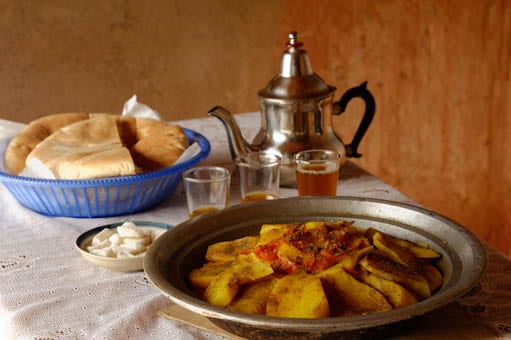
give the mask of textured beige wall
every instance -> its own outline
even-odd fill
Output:
[[[314,52],[316,69],[325,79],[343,89],[367,79],[377,101],[377,115],[361,148],[364,157],[358,162],[363,166],[423,204],[462,223],[491,244],[511,255],[511,149],[509,145],[511,138],[511,3],[505,0],[425,1],[321,1],[319,6],[310,6],[308,1],[285,2],[291,14],[285,22],[292,26],[297,26],[307,40],[307,47]],[[353,104],[346,116],[339,119],[338,123],[347,137],[358,119],[356,111],[362,111]]]
[[[74,111],[119,113],[125,100],[134,94],[169,120],[205,116],[208,109],[219,103],[237,113],[258,110],[257,93],[277,71],[280,57],[289,30],[298,30],[317,73],[338,89],[336,100],[348,88],[367,80],[376,100],[377,114],[359,150],[364,156],[357,162],[424,205],[462,223],[491,244],[511,254],[511,147],[511,2],[504,0],[426,1],[274,0],[196,0],[110,1],[88,0],[18,1],[0,0],[0,117],[26,122],[48,113]],[[350,140],[363,108],[360,102],[353,101],[344,116],[334,119],[346,142]]]
[[[208,0],[172,1],[79,0],[21,1],[2,0],[0,15],[0,95],[0,117],[11,118],[26,122],[38,116],[50,113],[74,111],[121,113],[123,102],[134,94],[138,94],[139,100],[153,107],[170,120],[194,116],[204,116],[212,106],[222,103],[236,112],[258,109],[256,89],[263,87],[276,67],[272,51],[283,44],[277,33],[281,5],[279,1],[212,1]]]

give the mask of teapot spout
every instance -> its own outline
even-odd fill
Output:
[[[249,143],[245,140],[241,131],[232,113],[224,108],[220,106],[216,106],[210,110],[209,109],[208,115],[213,116],[217,118],[221,121],[224,126],[226,130],[231,154],[232,158],[234,159],[238,156],[247,154],[254,151],[259,151],[260,148]]]

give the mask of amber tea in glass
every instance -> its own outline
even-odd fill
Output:
[[[329,150],[306,150],[295,155],[297,188],[299,196],[335,196],[337,192],[340,162],[340,156],[337,152]]]

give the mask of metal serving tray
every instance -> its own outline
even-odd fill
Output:
[[[191,311],[209,318],[217,325],[236,334],[251,338],[291,338],[295,337],[324,338],[368,338],[371,334],[379,334],[397,323],[432,311],[453,301],[471,289],[478,281],[487,268],[487,255],[484,245],[468,230],[455,222],[429,210],[410,205],[381,200],[350,197],[296,197],[239,205],[195,219],[189,220],[168,231],[156,241],[145,256],[144,265],[147,275],[157,288],[177,304]],[[335,317],[320,319],[289,319],[247,314],[213,306],[195,297],[187,278],[188,273],[202,264],[207,246],[215,242],[233,239],[248,235],[257,235],[262,223],[302,222],[316,220],[336,220],[340,219],[354,221],[356,226],[366,228],[371,226],[394,236],[418,242],[424,242],[442,255],[439,265],[444,275],[444,285],[431,297],[416,304],[387,312],[349,317]]]

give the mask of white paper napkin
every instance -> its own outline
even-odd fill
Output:
[[[125,102],[122,112],[122,116],[125,116],[149,118],[155,119],[161,121],[161,117],[157,111],[144,104],[137,101],[137,95],[133,95],[132,97]]]

